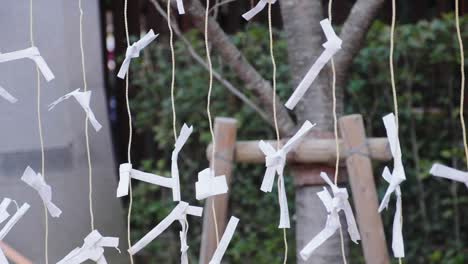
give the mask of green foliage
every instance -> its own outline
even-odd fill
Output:
[[[442,18],[405,25],[398,25],[396,35],[395,65],[400,111],[400,130],[407,180],[403,185],[404,229],[408,263],[464,263],[467,257],[468,222],[462,220],[468,216],[464,208],[468,202],[468,193],[462,185],[430,177],[427,173],[434,160],[463,168],[463,155],[458,117],[459,83],[458,48],[452,14]],[[248,259],[253,263],[278,263],[282,257],[283,242],[281,230],[277,229],[279,212],[275,192],[264,194],[259,189],[264,167],[236,164],[230,196],[231,213],[242,220],[225,257],[232,263],[240,263]],[[142,62],[134,67],[134,84],[139,89],[132,103],[138,133],[153,136],[146,159],[140,166],[162,175],[169,175],[171,151],[173,147],[172,114],[170,96],[170,56],[165,39],[160,39],[158,45],[152,45]],[[182,41],[175,41],[177,66],[175,98],[178,130],[183,122],[194,125],[195,131],[182,151],[179,162],[183,199],[195,205],[204,204],[194,200],[194,184],[198,172],[207,166],[205,148],[211,140],[205,109],[208,79],[207,71],[192,59]],[[368,136],[385,136],[381,116],[393,110],[388,61],[389,49],[389,27],[377,21],[370,30],[365,45],[355,60],[345,94],[345,113],[360,113],[365,117]],[[238,139],[274,138],[273,130],[253,111],[244,105],[216,81],[213,92],[212,112],[214,116],[232,116],[239,121]],[[163,219],[174,206],[170,191],[145,184],[136,185],[134,194],[133,237],[138,239]],[[271,65],[268,49],[268,34],[266,28],[254,24],[231,37],[233,42],[266,79],[271,79]],[[177,263],[179,256],[178,225],[174,226],[171,230],[149,245],[144,256],[145,263]],[[290,94],[286,44],[281,32],[275,32],[275,50],[278,66],[278,93],[283,100]],[[190,226],[189,237],[191,261],[197,263],[202,219],[189,217]],[[213,49],[213,61],[215,69],[249,96],[256,99],[243,85]],[[293,228],[287,231],[290,245],[289,258],[293,263],[295,258],[294,223],[294,191],[291,177],[286,177]],[[189,31],[186,36],[200,55],[205,56],[201,34]],[[391,229],[394,208],[391,202],[390,211],[382,213],[387,232],[387,242],[391,241]],[[353,246],[352,255],[355,263],[363,263],[361,247]],[[379,197],[382,197],[387,185],[378,176]],[[462,19],[464,39],[468,37],[467,18]],[[384,164],[378,164],[374,175],[379,175]]]

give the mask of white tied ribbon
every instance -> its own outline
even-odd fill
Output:
[[[468,172],[461,171],[441,164],[433,164],[433,165],[430,171],[430,174],[434,176],[448,179],[463,183],[468,187]]]
[[[178,12],[180,15],[185,14],[184,3],[183,5],[183,0],[176,0],[178,11]]]
[[[34,61],[44,77],[48,82],[54,79],[55,78],[52,72],[45,61],[41,56],[39,51],[37,47],[31,47],[26,49],[25,49],[7,53],[1,53],[0,56],[0,63],[12,61],[26,58],[30,59]]]
[[[323,19],[320,23],[326,37],[327,41],[322,45],[325,49],[309,70],[307,73],[286,103],[285,105],[288,109],[293,110],[297,104],[304,95],[316,78],[322,69],[335,54],[337,52],[341,49],[342,40],[336,35],[334,31],[330,21],[327,19]]]
[[[193,130],[193,127],[188,127],[185,123],[182,128],[179,136],[176,141],[175,148],[172,153],[171,162],[171,170],[172,178],[165,177],[150,173],[143,172],[132,168],[132,164],[128,163],[121,164],[119,170],[119,182],[117,190],[117,197],[122,197],[128,195],[130,180],[131,178],[142,181],[152,184],[172,189],[174,201],[180,201],[180,192],[179,173],[177,163],[178,155],[183,146],[186,142]]]
[[[166,230],[174,221],[179,221],[182,227],[182,231],[180,232],[181,250],[181,263],[184,264],[188,263],[187,249],[188,250],[187,240],[187,236],[188,224],[186,217],[187,215],[191,215],[201,217],[204,208],[194,206],[190,206],[188,203],[181,201],[172,211],[172,212],[155,227],[142,238],[131,247],[128,251],[132,256],[136,254],[150,243]]]
[[[2,87],[0,85],[0,97],[4,98],[6,100],[11,103],[16,103],[18,100],[6,90]]]
[[[392,173],[387,167],[384,168],[383,175],[384,178],[389,184],[383,199],[379,207],[378,211],[381,212],[388,207],[388,204],[392,193],[395,192],[397,199],[397,205],[394,217],[393,228],[392,248],[395,257],[400,258],[404,258],[404,245],[402,231],[402,217],[401,219],[402,209],[401,192],[400,185],[406,178],[402,161],[402,157],[396,122],[395,115],[391,113],[383,117],[383,120],[394,162],[394,165]]]
[[[82,247],[78,247],[73,250],[61,260],[56,264],[78,264],[83,263],[88,260],[90,260],[99,264],[106,264],[107,262],[104,255],[104,248],[114,248],[121,252],[118,248],[119,242],[119,237],[103,237],[97,230],[93,230],[84,240],[84,243]]]
[[[201,200],[211,196],[213,196],[228,193],[228,187],[225,175],[215,176],[214,171],[209,168],[207,168],[202,171],[198,173],[198,180],[195,184],[196,192],[196,199]]]
[[[48,110],[50,111],[58,104],[65,100],[71,98],[69,97],[74,97],[83,109],[87,115],[90,122],[96,131],[99,131],[102,127],[103,126],[99,123],[90,107],[90,103],[92,92],[93,91],[80,92],[79,90],[81,89],[77,89],[59,98],[55,101],[49,105],[49,109]]]
[[[129,69],[130,63],[133,58],[138,58],[140,55],[141,50],[145,48],[148,45],[155,39],[157,38],[159,34],[157,35],[154,34],[153,30],[150,30],[149,32],[138,41],[132,44],[131,46],[127,47],[125,58],[122,64],[117,76],[122,79],[124,79]]]
[[[232,215],[221,239],[209,263],[210,264],[220,264],[222,259],[233,236],[235,232],[237,226],[239,222],[239,219],[233,216]]]
[[[322,172],[320,175],[332,189],[333,198],[325,186],[323,191],[317,193],[317,194],[324,205],[328,213],[326,224],[324,229],[319,233],[301,250],[300,254],[303,260],[307,260],[315,250],[336,232],[341,226],[339,213],[342,211],[344,212],[348,228],[348,232],[353,242],[357,244],[360,239],[360,235],[351,206],[348,200],[349,196],[346,188],[340,188],[331,181],[326,173]]]
[[[248,21],[250,20],[265,8],[265,6],[269,3],[273,4],[278,0],[260,0],[255,7],[250,10],[242,15],[243,18]]]
[[[21,178],[21,180],[31,187],[37,191],[42,200],[46,206],[48,211],[51,216],[56,218],[60,216],[62,212],[52,201],[52,190],[50,186],[45,182],[44,177],[40,173],[36,173],[32,168],[28,166],[25,170]]]
[[[287,200],[284,181],[283,173],[286,161],[286,157],[289,152],[299,144],[302,138],[316,125],[306,121],[295,135],[287,141],[287,143],[281,148],[277,150],[269,144],[263,141],[259,141],[259,147],[266,157],[265,156],[266,165],[266,169],[260,190],[264,192],[271,192],[272,190],[276,174],[278,174],[278,185],[280,212],[280,221],[279,228],[290,228],[290,224]]]
[[[24,203],[21,207],[17,208],[16,212],[9,220],[1,230],[0,233],[0,240],[1,242],[10,231],[13,227],[21,218],[27,211],[30,207],[30,205],[26,203]],[[8,212],[6,211],[8,207],[12,200],[8,198],[4,198],[1,204],[0,205],[0,213],[2,221],[1,222],[5,221],[9,216],[10,216]],[[7,264],[9,263],[1,248],[0,249],[0,264]]]

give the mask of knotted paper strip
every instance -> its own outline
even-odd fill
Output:
[[[289,152],[299,144],[302,138],[316,125],[306,121],[295,135],[290,139],[287,142],[283,147],[277,150],[269,144],[262,141],[259,142],[259,147],[266,157],[265,156],[266,165],[266,169],[260,190],[264,192],[271,192],[274,184],[275,175],[277,172],[279,180],[278,184],[280,212],[280,221],[279,228],[290,228],[290,224],[286,192],[285,190],[283,173],[286,161],[286,157]]]
[[[99,131],[102,127],[102,126],[97,120],[91,108],[90,107],[90,103],[92,92],[93,91],[80,92],[79,90],[81,89],[77,89],[59,98],[55,101],[49,105],[49,109],[47,110],[51,111],[56,105],[65,100],[73,96],[83,109],[87,115],[90,122],[96,131]]]
[[[401,150],[395,117],[393,113],[391,113],[383,117],[384,124],[394,162],[393,170],[390,174],[390,171],[387,167],[384,169],[383,176],[389,183],[388,187],[378,210],[380,212],[387,208],[392,193],[395,192],[397,199],[397,208],[394,216],[393,229],[392,247],[395,257],[400,258],[404,257],[404,245],[402,233],[402,228],[401,209],[402,205],[400,185],[406,178],[402,160]]]
[[[180,15],[185,14],[184,3],[183,5],[183,0],[176,0],[178,11],[178,12]]]
[[[12,228],[27,211],[30,207],[30,205],[26,203],[25,203],[19,208],[18,208],[16,212],[5,225],[0,232],[0,241],[2,241]],[[7,206],[11,203],[11,199],[5,198],[2,202],[0,206],[0,212],[3,216],[6,212]],[[1,248],[0,249],[0,264],[7,264],[9,263]],[[5,209],[5,211],[2,210]]]
[[[104,249],[105,247],[117,249],[120,252],[118,248],[119,242],[119,238],[115,237],[103,237],[97,230],[93,230],[84,240],[84,243],[82,247],[78,247],[73,250],[61,260],[56,264],[78,264],[83,263],[88,260],[90,260],[100,264],[106,264],[107,262],[104,255]]]
[[[21,178],[21,180],[37,191],[42,200],[46,206],[50,215],[56,218],[60,216],[62,212],[52,201],[52,190],[50,186],[46,183],[43,177],[40,173],[36,173],[33,169],[28,166],[25,170]]]
[[[25,49],[7,53],[0,53],[0,63],[12,61],[27,58],[33,60],[41,72],[44,77],[48,82],[54,79],[55,78],[52,72],[45,61],[41,56],[39,51],[37,47],[32,47]]]
[[[461,171],[441,164],[433,164],[433,165],[430,171],[430,174],[437,177],[440,177],[453,180],[459,182],[464,183],[468,188],[468,172]]]
[[[199,207],[191,206],[187,203],[182,201],[172,210],[172,212],[155,227],[136,243],[127,251],[133,256],[145,247],[155,239],[170,226],[173,222],[178,221],[182,224],[182,231],[180,232],[181,248],[181,263],[184,264],[188,263],[188,259],[187,254],[188,246],[186,242],[187,237],[188,224],[186,218],[187,215],[191,215],[201,217],[204,208]]]
[[[231,216],[231,217],[226,228],[222,237],[214,253],[212,258],[209,263],[210,264],[220,264],[223,256],[224,256],[226,250],[234,234],[239,221],[239,219],[233,216]]]
[[[300,254],[303,260],[307,260],[316,249],[335,233],[337,229],[341,227],[339,212],[344,210],[344,212],[348,227],[348,232],[353,242],[357,244],[360,239],[360,236],[351,206],[348,200],[349,196],[346,188],[340,188],[331,181],[326,173],[321,172],[320,176],[324,179],[331,188],[333,193],[333,198],[324,186],[324,190],[318,193],[317,194],[324,205],[328,213],[326,224],[324,229],[318,234],[301,250]]]
[[[201,200],[206,198],[212,196],[223,194],[228,192],[228,188],[226,179],[225,175],[215,176],[214,171],[209,168],[207,168],[202,171],[198,173],[198,180],[195,184],[196,192],[196,199]]]
[[[125,58],[122,64],[117,76],[122,79],[124,79],[129,69],[130,63],[133,58],[138,58],[140,55],[141,50],[145,48],[148,45],[155,39],[157,38],[159,34],[157,35],[154,34],[153,30],[150,30],[144,37],[127,48]]]
[[[6,90],[2,87],[0,85],[0,97],[2,97],[6,100],[11,103],[16,103],[18,100],[13,96]]]
[[[273,4],[278,0],[260,0],[255,7],[250,10],[242,15],[243,18],[248,21],[250,20],[265,8],[265,6],[269,3]]]
[[[288,109],[293,110],[299,101],[304,95],[318,75],[323,68],[334,55],[337,52],[341,49],[342,40],[336,35],[334,31],[330,21],[327,19],[323,19],[320,23],[326,37],[327,41],[322,45],[325,49],[309,70],[305,76],[286,103],[285,105]]]
[[[179,173],[177,163],[178,155],[181,149],[186,142],[193,130],[193,127],[188,127],[185,123],[182,128],[179,136],[176,141],[175,148],[172,153],[171,160],[171,170],[172,178],[165,177],[132,169],[132,164],[128,163],[121,164],[119,170],[119,174],[120,178],[117,190],[117,197],[120,197],[128,195],[129,186],[131,178],[146,182],[152,184],[172,189],[174,202],[180,200],[180,192]]]
[[[8,207],[12,201],[12,200],[8,198],[4,198],[0,204],[0,223],[2,223],[7,219],[11,216],[10,215],[7,210]]]

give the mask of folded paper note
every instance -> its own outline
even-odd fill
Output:
[[[434,164],[431,169],[430,172],[431,175],[448,179],[463,183],[468,187],[468,172],[461,171],[441,164]]]
[[[46,206],[50,215],[53,217],[59,217],[62,212],[52,201],[52,190],[50,186],[46,183],[43,177],[40,173],[36,173],[33,169],[28,166],[25,170],[21,178],[21,180],[37,191],[42,200]]]
[[[61,260],[56,264],[78,264],[83,263],[88,260],[101,264],[106,264],[107,262],[104,255],[104,248],[114,248],[118,250],[119,238],[115,237],[103,237],[97,230],[93,230],[84,240],[84,243],[82,247],[78,247],[73,250]]]
[[[140,55],[141,50],[145,48],[148,45],[155,39],[156,39],[159,34],[157,35],[154,34],[153,30],[150,30],[144,37],[127,48],[125,58],[122,64],[117,76],[122,79],[124,79],[129,69],[130,63],[133,58],[138,58]]]
[[[0,204],[0,223],[2,223],[7,219],[11,216],[10,215],[7,210],[8,208],[8,207],[12,201],[12,200],[8,198],[4,198]]]
[[[180,191],[179,174],[177,162],[179,153],[189,137],[193,130],[193,127],[188,127],[185,123],[181,130],[181,132],[175,143],[175,147],[172,153],[171,160],[171,172],[172,178],[160,176],[155,174],[147,173],[132,169],[132,164],[126,163],[120,165],[119,174],[120,178],[117,190],[117,197],[120,197],[128,195],[129,186],[131,178],[168,188],[171,188],[173,193],[173,201],[180,201]]]
[[[396,121],[394,114],[391,113],[383,117],[383,120],[387,135],[394,163],[393,171],[390,174],[390,170],[386,167],[384,169],[383,176],[385,180],[389,182],[389,185],[379,207],[378,211],[381,212],[387,207],[392,193],[395,193],[397,197],[397,208],[394,216],[392,246],[393,252],[395,257],[400,258],[404,257],[404,246],[402,233],[401,210],[402,205],[400,184],[406,179],[405,173],[402,161],[402,157]]]
[[[182,227],[182,231],[180,232],[181,250],[181,264],[187,264],[188,262],[187,249],[188,251],[187,238],[187,232],[188,228],[187,215],[191,215],[201,217],[204,208],[199,207],[191,206],[187,203],[181,201],[172,211],[172,212],[155,227],[142,238],[131,247],[128,251],[132,256],[136,254],[150,243],[166,230],[173,222],[178,221]]]
[[[280,221],[279,228],[290,228],[290,224],[287,200],[284,182],[283,173],[286,161],[286,157],[289,152],[298,145],[303,138],[315,125],[310,123],[309,121],[306,121],[295,135],[290,139],[287,142],[283,147],[277,150],[269,144],[263,141],[259,141],[259,147],[266,157],[265,156],[266,166],[266,171],[260,189],[264,192],[271,192],[274,184],[275,174],[278,174],[278,186],[280,210]]]
[[[228,192],[228,188],[225,175],[217,176],[214,175],[214,171],[208,168],[198,173],[198,180],[195,184],[196,192],[196,199],[201,200],[206,198],[212,196],[223,194]]]
[[[14,214],[0,231],[0,241],[2,241],[12,228],[29,209],[30,205],[26,203],[24,203],[21,207],[17,208],[17,210],[15,214]],[[6,212],[7,208],[11,202],[12,200],[8,198],[5,198],[0,205],[0,213],[3,219],[6,215],[6,217],[2,222],[6,220],[9,216],[8,212]],[[7,264],[9,263],[1,248],[0,249],[0,264]]]
[[[92,92],[93,91],[80,92],[79,90],[81,89],[77,89],[61,97],[49,105],[49,111],[53,109],[56,105],[65,100],[73,96],[83,109],[87,115],[88,118],[90,122],[96,131],[99,131],[102,127],[102,126],[97,120],[91,108],[90,107],[90,103]]]
[[[176,2],[177,4],[178,12],[180,15],[185,14],[184,3],[183,5],[183,0],[177,0]]]
[[[303,260],[307,260],[315,250],[336,232],[341,226],[339,212],[342,211],[344,212],[348,228],[348,232],[353,242],[357,244],[360,239],[360,236],[351,206],[348,200],[349,196],[346,188],[340,188],[331,181],[326,173],[322,172],[320,175],[332,189],[333,198],[324,186],[324,190],[318,193],[317,194],[324,205],[328,213],[326,224],[324,229],[313,238],[300,252],[300,254]]]
[[[323,68],[328,62],[341,48],[342,41],[335,33],[332,27],[331,22],[327,19],[323,19],[320,23],[326,37],[327,41],[322,45],[325,49],[309,70],[307,73],[286,103],[285,106],[290,110],[294,109],[298,102],[304,95],[318,75]]]
[[[0,97],[2,97],[6,100],[11,103],[16,103],[18,100],[13,96],[6,90],[2,87],[0,85]]]
[[[45,61],[41,56],[39,51],[37,47],[31,47],[26,49],[25,49],[7,53],[1,53],[0,56],[0,63],[12,61],[27,58],[33,60],[41,72],[44,77],[48,82],[54,79],[55,78],[52,72]]]
[[[226,228],[225,229],[224,233],[209,263],[210,264],[220,264],[223,257],[232,238],[234,234],[239,221],[239,219],[233,216],[231,216],[231,217]]]
[[[265,6],[269,3],[273,4],[278,0],[260,0],[255,7],[250,10],[241,16],[246,20],[248,21],[250,20],[265,8]]]

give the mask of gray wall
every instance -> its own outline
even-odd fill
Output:
[[[88,199],[88,178],[84,131],[85,114],[74,100],[65,101],[49,113],[46,106],[59,97],[82,86],[79,41],[79,21],[78,0],[71,1],[53,0],[34,0],[34,20],[36,45],[57,78],[48,84],[42,77],[42,112],[46,154],[46,179],[53,189],[53,200],[63,211],[62,217],[55,219],[49,218],[50,228],[50,263],[55,263],[73,249],[83,243],[83,239],[90,231]],[[40,172],[40,148],[37,127],[35,66],[29,59],[0,64],[0,84],[20,100],[17,104],[10,104],[0,98],[0,197],[10,197],[20,202],[27,202],[31,204],[31,208],[4,240],[35,263],[44,263],[44,224],[43,207],[37,193],[20,181],[21,174],[27,165]],[[96,221],[96,227],[103,235],[120,237],[120,248],[126,253],[126,242],[124,222],[124,213],[121,207],[121,201],[115,197],[117,182],[110,135],[110,126],[106,109],[103,78],[98,0],[83,0],[85,15],[85,47],[89,89],[93,90],[91,105],[98,119],[103,125],[103,129],[97,134],[90,125],[91,150],[94,170],[94,209]],[[0,52],[8,52],[29,47],[29,0],[2,0],[0,11]],[[119,255],[112,249],[106,249],[106,255],[110,263],[129,263],[125,254]]]

